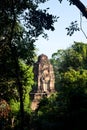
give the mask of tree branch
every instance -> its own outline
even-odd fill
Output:
[[[75,5],[76,5],[77,8],[82,12],[83,16],[85,16],[86,19],[87,17],[87,9],[85,5],[79,0],[71,0],[71,2]]]
[[[87,36],[82,27],[82,16],[80,12],[80,29],[84,35],[87,40]]]

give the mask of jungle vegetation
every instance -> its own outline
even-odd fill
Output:
[[[41,34],[45,39],[47,35],[44,30],[49,30],[54,31],[54,23],[57,22],[57,17],[52,15],[48,13],[48,9],[43,10],[39,8],[39,4],[48,1],[46,0],[0,0],[0,130],[27,130],[31,129],[38,130],[51,130],[55,129],[64,130],[82,130],[86,127],[87,115],[87,56],[87,45],[84,43],[79,43],[75,42],[71,47],[65,50],[59,50],[53,54],[50,60],[54,68],[55,76],[55,85],[57,93],[53,94],[50,98],[44,98],[39,104],[39,106],[35,112],[31,112],[30,106],[31,100],[30,102],[29,92],[31,91],[34,84],[33,64],[37,56],[35,52],[36,51],[36,47],[34,44],[37,39]],[[85,5],[79,0],[68,0],[71,6],[75,4],[87,19],[87,10]],[[73,28],[68,29],[68,31],[72,31]],[[63,0],[58,0],[61,2]]]

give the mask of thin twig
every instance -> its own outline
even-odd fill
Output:
[[[80,13],[80,29],[84,35],[87,40],[87,36],[82,27],[82,13]]]

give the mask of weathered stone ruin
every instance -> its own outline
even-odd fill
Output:
[[[45,55],[43,54],[38,57],[38,61],[35,63],[34,68],[34,76],[36,84],[36,86],[34,86],[32,92],[30,93],[31,101],[32,99],[31,109],[34,110],[36,109],[41,98],[43,98],[45,96],[49,97],[51,94],[55,92],[54,81],[55,81],[53,67],[48,59],[49,58]]]

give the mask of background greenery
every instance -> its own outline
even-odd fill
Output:
[[[86,125],[87,117],[87,44],[75,42],[71,47],[64,50],[59,50],[53,54],[50,60],[54,68],[55,76],[55,82],[56,92],[48,98],[46,97],[40,101],[39,106],[34,112],[31,111],[30,106],[31,100],[30,102],[29,92],[31,91],[34,84],[33,64],[37,57],[36,52],[35,54],[36,48],[34,43],[38,38],[41,33],[44,38],[48,37],[47,36],[44,30],[49,30],[54,31],[54,23],[57,22],[57,17],[52,15],[48,13],[48,9],[43,10],[39,9],[39,4],[48,1],[46,0],[5,0],[0,0],[0,59],[0,130],[27,130],[31,129],[38,130],[51,130],[55,129],[64,130],[82,130],[87,127]],[[81,1],[77,0],[68,0],[70,4],[75,4],[87,19],[87,13],[85,5],[83,5]],[[69,32],[70,30],[73,34],[73,32],[78,30],[78,27],[74,28],[70,26],[71,28],[67,28]],[[72,32],[72,28],[74,31]]]

